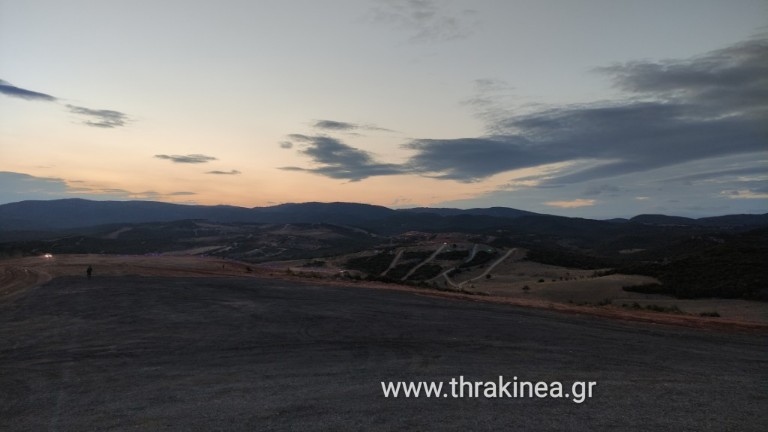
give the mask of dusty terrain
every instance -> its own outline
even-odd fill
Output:
[[[658,294],[646,294],[622,290],[623,287],[658,282],[653,278],[641,275],[605,274],[605,270],[582,270],[543,264],[526,260],[520,250],[513,249],[503,252],[489,264],[463,270],[460,274],[448,276],[448,270],[427,281],[429,285],[448,291],[482,294],[482,298],[475,298],[476,301],[498,302],[525,306],[563,310],[614,317],[693,325],[700,323],[706,326],[715,323],[742,322],[768,326],[768,303],[735,299],[704,299],[686,300]],[[352,254],[339,257],[324,259],[326,266],[316,267],[309,265],[315,260],[295,260],[260,264],[254,267],[281,276],[287,273],[309,277],[330,278],[345,269],[344,264],[349,258],[362,255]],[[642,308],[653,306],[679,309],[682,314],[655,313],[633,310],[635,304]],[[442,243],[406,248],[432,252],[438,249]],[[393,262],[403,262],[399,258],[406,249],[401,248],[391,255]],[[720,315],[716,320],[704,318],[698,319],[700,314],[716,312]],[[446,262],[442,260],[441,265],[449,269],[459,265],[462,261]],[[372,286],[396,289],[400,287],[377,284],[367,284]],[[411,260],[413,266],[422,260]]]
[[[248,265],[232,261],[213,258],[170,255],[166,256],[114,255],[78,255],[36,256],[14,259],[0,260],[0,298],[11,296],[26,289],[60,276],[85,276],[87,267],[92,266],[94,276],[120,276],[129,275],[152,276],[241,276],[248,273]]]
[[[462,301],[388,290],[364,289],[244,275],[245,269],[212,260],[182,268],[176,258],[134,257],[113,269],[95,257],[71,257],[49,267],[47,275],[73,274],[7,295],[0,304],[0,430],[177,430],[181,431],[322,430],[723,430],[762,431],[768,423],[765,388],[768,384],[768,338],[765,334],[720,332],[620,321],[504,305]],[[596,381],[593,397],[578,405],[569,399],[384,398],[380,381],[445,381],[462,376],[468,380],[494,381],[500,376],[532,381]],[[94,266],[94,278],[85,279],[83,263]],[[188,273],[197,277],[159,277],[166,272]],[[206,277],[205,273],[222,273],[225,277]]]
[[[642,280],[643,276],[613,275],[596,278],[588,278],[592,271],[574,270],[517,260],[500,263],[497,269],[524,269],[523,280],[528,281],[543,274],[555,277],[559,274],[584,275],[585,279],[529,284],[532,289],[526,292],[505,281],[505,277],[481,278],[468,285],[464,293],[415,288],[401,285],[337,279],[340,268],[333,266],[319,268],[301,267],[309,260],[300,260],[253,265],[236,261],[207,257],[171,255],[144,256],[130,255],[98,255],[62,255],[49,258],[30,257],[0,261],[0,299],[11,298],[27,289],[61,276],[85,276],[85,269],[91,264],[95,276],[240,277],[270,277],[302,282],[309,279],[316,284],[411,292],[425,295],[481,302],[506,304],[628,320],[702,328],[768,331],[768,304],[759,302],[719,299],[680,300],[665,296],[625,292],[620,287],[629,280]],[[684,314],[657,313],[621,307],[622,302],[636,302],[642,305],[674,305],[690,313]],[[697,313],[717,310],[721,316],[716,318],[700,317]],[[612,304],[596,307],[593,303],[608,298],[614,298]],[[466,292],[481,292],[488,295],[471,295]]]

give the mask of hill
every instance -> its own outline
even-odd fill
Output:
[[[0,231],[36,230],[40,231],[87,227],[107,224],[163,222],[194,219],[228,223],[295,223],[358,223],[382,218],[394,214],[394,210],[379,206],[353,203],[314,203],[286,204],[269,207],[246,208],[233,206],[209,206],[176,204],[147,201],[93,201],[81,199],[65,199],[46,201],[25,201],[0,205]]]
[[[604,221],[539,214],[509,208],[469,209],[424,208],[395,210],[380,206],[354,203],[295,203],[266,207],[200,206],[141,201],[94,201],[71,199],[50,201],[29,201],[0,205],[0,256],[21,256],[48,253],[104,253],[137,254],[171,253],[206,254],[252,262],[323,257],[362,251],[374,251],[426,242],[438,235],[453,236],[468,244],[486,244],[497,249],[524,248],[530,260],[549,265],[592,270],[614,268],[622,272],[651,276],[661,281],[662,285],[635,289],[687,297],[713,296],[768,299],[764,288],[768,283],[764,264],[768,256],[768,215],[732,215],[695,219],[663,215],[640,215],[633,218]],[[431,274],[440,271],[438,267],[424,267],[424,272]]]

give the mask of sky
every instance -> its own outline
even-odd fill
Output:
[[[153,200],[180,203],[253,207],[292,202],[361,202],[392,207],[506,207],[574,217],[607,218],[656,213],[696,217],[768,211],[768,1],[762,0],[368,0],[120,0],[0,0],[0,204],[33,199]]]

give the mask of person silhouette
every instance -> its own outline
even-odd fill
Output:
[[[86,271],[87,277],[88,278],[90,279],[92,274],[93,269],[91,265],[89,265]]]

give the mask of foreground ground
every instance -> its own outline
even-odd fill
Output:
[[[253,276],[227,278],[102,275],[96,277],[62,276],[42,285],[17,291],[0,304],[0,430],[177,430],[181,431],[322,430],[767,430],[768,340],[764,333],[723,333],[659,325],[606,320],[602,318],[420,295],[414,293],[321,285]],[[596,381],[593,397],[578,405],[570,399],[384,398],[380,381],[445,381],[462,376],[467,380],[494,381],[500,376],[529,381]],[[221,262],[199,271],[220,271]]]

